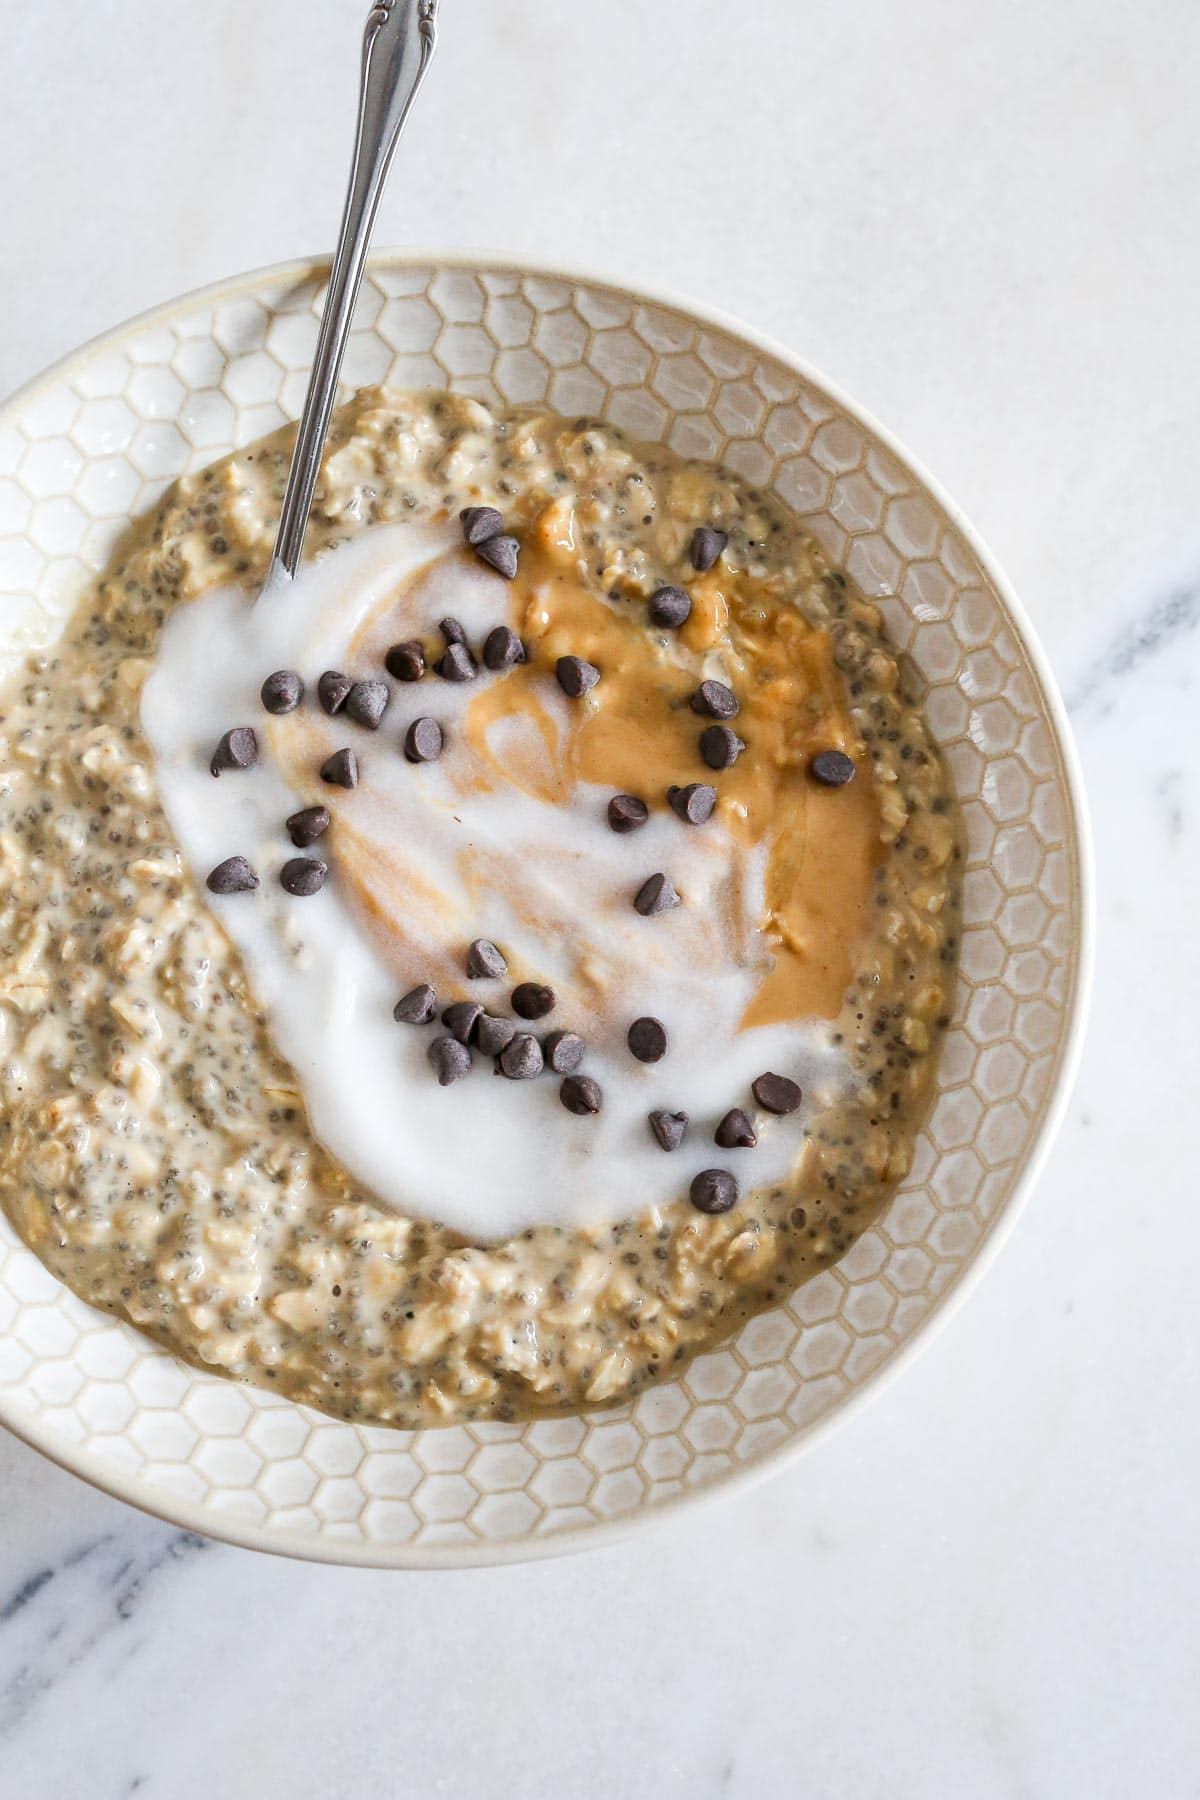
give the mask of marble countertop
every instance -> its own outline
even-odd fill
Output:
[[[615,1547],[565,1562],[447,1575],[383,1575],[290,1564],[195,1540],[100,1496],[7,1437],[0,1442],[0,1794],[73,1800],[418,1796],[837,1796],[839,1800],[1020,1800],[1195,1795],[1200,1777],[1200,1564],[1195,1543],[1200,1456],[1199,1216],[1188,1122],[1195,1102],[1200,763],[1189,736],[1200,684],[1200,332],[1200,141],[1194,127],[1200,13],[1191,2],[871,0],[680,1],[446,0],[440,57],[391,180],[377,241],[499,245],[693,293],[791,344],[898,432],[960,501],[1013,577],[1057,669],[1074,719],[1095,821],[1100,954],[1090,1039],[1065,1128],[1020,1228],[979,1291],[903,1378],[783,1476]],[[195,283],[330,244],[340,203],[363,0],[208,0],[202,9],[137,0],[70,11],[0,0],[6,74],[0,153],[7,174],[0,390],[8,390],[86,337]]]

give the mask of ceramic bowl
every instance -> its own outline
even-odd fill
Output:
[[[486,1424],[409,1432],[352,1426],[189,1366],[74,1296],[40,1265],[0,1215],[0,1419],[19,1436],[98,1486],[182,1525],[250,1546],[343,1563],[425,1567],[501,1561],[579,1548],[778,1467],[866,1396],[947,1318],[1010,1228],[1043,1158],[1076,1064],[1089,976],[1090,906],[1086,824],[1077,768],[1060,700],[1026,617],[996,566],[956,508],[885,431],[789,352],[704,309],[588,276],[483,255],[382,253],[370,263],[343,376],[347,387],[383,381],[604,416],[636,436],[721,463],[777,492],[838,565],[881,602],[892,635],[919,672],[927,718],[948,759],[965,814],[968,854],[961,968],[933,1106],[909,1177],[880,1221],[844,1259],[672,1380],[609,1412],[516,1425]],[[323,296],[323,269],[303,262],[252,274],[165,305],[71,355],[0,409],[0,675],[33,646],[47,645],[126,527],[169,483],[299,414]]]

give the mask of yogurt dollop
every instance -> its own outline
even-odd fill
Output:
[[[566,797],[547,773],[583,702],[566,699],[546,666],[536,718],[498,708],[469,730],[466,711],[488,684],[509,678],[481,670],[478,682],[391,682],[392,698],[377,732],[319,710],[315,684],[326,668],[378,679],[387,643],[412,637],[436,641],[441,618],[459,619],[472,646],[509,618],[509,585],[462,549],[457,527],[380,526],[328,554],[254,604],[243,588],[214,589],[170,615],[142,700],[141,723],[154,753],[163,806],[197,883],[230,854],[246,855],[262,882],[256,893],[206,897],[243,957],[249,982],[279,1050],[295,1069],[315,1136],[383,1203],[406,1215],[438,1219],[478,1242],[503,1238],[539,1222],[573,1226],[630,1214],[681,1197],[699,1169],[723,1164],[748,1188],[786,1180],[803,1151],[803,1122],[848,1079],[823,1021],[744,1024],[772,955],[763,926],[766,846],[739,843],[717,818],[693,828],[659,805],[635,834],[614,834],[605,819],[612,788],[581,780]],[[444,1027],[397,1024],[391,1012],[401,993],[430,980],[442,1006],[466,997],[507,1015],[513,986],[531,979],[554,988],[556,1008],[532,1030],[576,1030],[587,1044],[582,1070],[602,1086],[602,1111],[582,1118],[561,1105],[557,1075],[512,1083],[476,1054],[471,1076],[442,1089],[428,1061],[428,1043]],[[288,815],[317,802],[329,806],[334,823],[309,853],[330,861],[328,884],[309,898],[284,893],[278,872],[296,853],[283,828]],[[784,1119],[753,1111],[749,1084],[768,1068],[793,1077],[805,1091],[804,1109]],[[254,726],[261,752],[256,766],[209,775],[213,747],[232,726]],[[268,716],[258,693],[265,676],[283,668],[300,672],[308,690],[297,712]],[[407,726],[424,715],[440,721],[447,745],[439,761],[414,766],[402,754]],[[755,1150],[718,1151],[712,1132],[725,1111],[739,1105],[752,1112],[760,1140]],[[670,1039],[665,1057],[650,1065],[635,1060],[625,1040],[631,1022],[646,1015],[663,1020]],[[648,874],[667,871],[685,903],[654,918],[638,915],[631,899]],[[509,962],[505,978],[468,979],[466,950],[477,937],[495,941]],[[317,771],[333,749],[353,748],[361,775],[352,792],[322,784]],[[666,1155],[647,1124],[656,1108],[691,1115],[684,1146]],[[646,769],[647,798],[660,799],[652,768]]]

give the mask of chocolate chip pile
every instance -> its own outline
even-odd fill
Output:
[[[601,1085],[581,1070],[585,1041],[571,1029],[556,1028],[541,1037],[526,1027],[549,1017],[558,1003],[552,987],[528,979],[515,985],[508,1000],[513,1018],[472,998],[455,998],[441,1007],[433,985],[422,981],[402,996],[393,1009],[395,1021],[419,1028],[439,1022],[446,1028],[429,1042],[428,1057],[439,1084],[447,1087],[472,1073],[476,1054],[492,1063],[494,1073],[512,1081],[533,1080],[548,1071],[561,1076],[559,1099],[569,1113],[594,1117],[604,1105]],[[384,658],[385,671],[396,681],[415,684],[432,672],[449,683],[469,683],[479,678],[479,662],[458,619],[440,620],[441,654],[432,661],[420,639],[391,645]],[[738,697],[723,681],[705,678],[690,699],[693,712],[711,721],[698,734],[698,751],[707,768],[718,773],[729,769],[748,747],[729,723],[740,711]],[[375,733],[383,724],[393,694],[387,682],[326,669],[315,683],[318,702],[325,713]],[[469,506],[460,515],[466,545],[508,581],[517,574],[521,547],[493,506]],[[719,790],[708,782],[668,786],[664,800],[683,824],[699,828],[713,818]],[[255,767],[259,754],[254,728],[237,725],[224,733],[208,764],[214,777]],[[707,1169],[690,1183],[691,1202],[702,1213],[727,1212],[739,1199],[739,1184],[728,1169]],[[327,880],[330,865],[323,857],[300,855],[283,862],[278,879],[285,893],[300,898],[318,894]],[[657,1064],[666,1056],[670,1040],[664,1022],[649,1016],[633,1020],[625,1037],[630,1055],[642,1064]],[[303,703],[307,685],[295,670],[277,670],[265,677],[260,692],[265,711],[276,716],[294,711]],[[402,754],[413,765],[436,761],[445,750],[445,735],[439,721],[424,715],[407,725]],[[799,1108],[802,1090],[786,1076],[765,1072],[751,1084],[755,1102],[764,1112],[784,1116]],[[650,919],[684,904],[668,873],[659,870],[642,879],[631,902],[641,916]],[[487,635],[480,654],[484,668],[498,674],[526,661],[526,648],[512,627],[497,624]],[[648,621],[658,629],[677,630],[691,617],[692,601],[685,588],[666,584],[650,595]],[[578,655],[558,656],[553,676],[567,699],[582,700],[602,681],[602,669]],[[261,882],[246,856],[235,853],[216,866],[206,878],[210,891],[223,896],[256,891]],[[465,950],[464,971],[471,981],[500,981],[508,974],[508,959],[493,941],[478,937]],[[333,817],[326,806],[309,806],[289,816],[284,827],[294,848],[307,851],[328,831]],[[615,834],[633,834],[649,821],[650,805],[639,795],[618,793],[607,804],[607,823]],[[715,1145],[726,1150],[754,1148],[759,1140],[747,1111],[735,1105],[724,1114],[713,1133]],[[845,752],[828,748],[811,757],[808,773],[820,784],[837,789],[855,777],[855,763]],[[681,1147],[690,1123],[688,1112],[656,1109],[647,1116],[653,1138],[666,1153]],[[356,750],[348,744],[324,759],[319,776],[330,787],[353,790],[360,779]],[[728,544],[727,533],[706,525],[694,530],[690,559],[697,573],[713,568]]]
[[[595,1080],[577,1073],[585,1055],[584,1040],[575,1032],[557,1027],[540,1039],[534,1032],[521,1029],[518,1020],[530,1025],[551,1015],[558,1002],[552,987],[526,980],[512,988],[509,1005],[516,1019],[486,1008],[475,998],[457,999],[438,1011],[438,997],[431,983],[420,983],[398,1000],[392,1013],[397,1022],[417,1026],[431,1025],[439,1018],[446,1031],[432,1039],[427,1053],[440,1085],[449,1086],[472,1072],[475,1051],[493,1062],[494,1072],[511,1080],[527,1080],[549,1071],[563,1076],[558,1096],[566,1109],[581,1116],[599,1113],[603,1102],[602,1090]],[[463,964],[469,980],[501,981],[508,973],[508,961],[494,941],[480,938],[468,945]]]

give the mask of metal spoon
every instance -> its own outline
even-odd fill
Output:
[[[266,586],[272,586],[282,575],[291,580],[298,567],[325,440],[375,217],[395,147],[435,49],[438,0],[378,0],[367,18],[364,34],[357,128],[349,183],[318,341],[288,477],[276,540]]]

